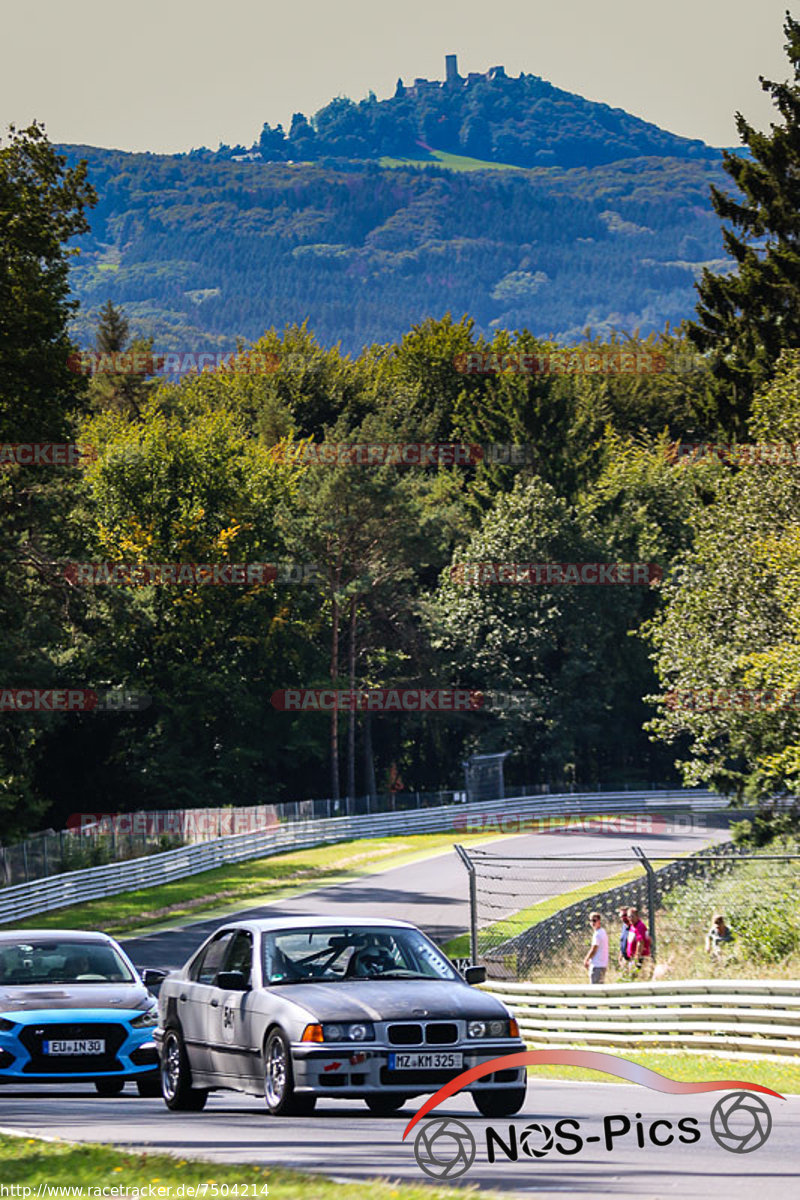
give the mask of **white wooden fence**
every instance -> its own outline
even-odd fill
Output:
[[[482,801],[398,812],[292,822],[264,832],[238,834],[145,857],[68,872],[0,890],[0,924],[18,921],[42,912],[142,888],[153,887],[231,863],[267,857],[286,851],[351,839],[442,831],[457,828],[469,817],[498,817],[512,812],[516,823],[521,816],[582,815],[608,812],[641,813],[718,812],[727,808],[726,799],[700,790],[665,790],[661,791],[570,794],[508,798],[497,801]]]
[[[742,981],[737,979],[678,982],[640,982],[598,985],[535,985],[527,982],[489,983],[482,988],[506,1003],[519,1022],[522,1037],[533,1048],[578,1047],[632,1050],[650,1048],[742,1053],[773,1058],[800,1055],[800,983],[792,981]]]

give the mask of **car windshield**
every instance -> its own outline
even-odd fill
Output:
[[[457,980],[461,978],[446,958],[423,934],[416,930],[387,927],[344,926],[340,928],[301,927],[265,934],[263,938],[264,978],[267,983],[324,982],[381,979],[410,979]]]
[[[31,942],[22,941],[0,943],[0,985],[82,984],[101,983],[134,983],[135,977],[113,946],[100,942],[47,940]]]

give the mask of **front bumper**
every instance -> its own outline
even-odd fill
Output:
[[[295,1089],[322,1096],[362,1096],[374,1093],[395,1093],[409,1096],[433,1092],[468,1069],[493,1059],[526,1050],[524,1042],[513,1038],[500,1041],[449,1045],[441,1050],[460,1052],[463,1056],[463,1066],[456,1068],[400,1070],[389,1070],[389,1054],[397,1051],[397,1047],[348,1043],[328,1046],[317,1043],[292,1043],[292,1054]],[[524,1067],[498,1070],[477,1080],[466,1089],[471,1092],[525,1085],[526,1075]]]
[[[106,1078],[142,1079],[152,1075],[158,1069],[158,1050],[153,1037],[154,1027],[134,1028],[122,1014],[105,1010],[82,1011],[78,1020],[70,1020],[69,1009],[43,1013],[2,1013],[3,1023],[12,1023],[12,1029],[0,1028],[0,1083],[40,1083],[89,1081]],[[89,1040],[103,1039],[104,1051],[100,1054],[63,1054],[50,1055],[45,1052],[45,1043],[54,1040]],[[142,1016],[133,1012],[132,1017]]]

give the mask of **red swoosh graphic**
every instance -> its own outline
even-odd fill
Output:
[[[403,1136],[403,1141],[415,1124],[447,1098],[481,1077],[499,1070],[530,1065],[571,1065],[604,1072],[662,1092],[674,1094],[691,1094],[734,1089],[758,1092],[785,1099],[783,1095],[765,1086],[740,1080],[722,1080],[693,1083],[677,1081],[641,1065],[608,1053],[578,1050],[541,1050],[519,1052],[494,1058],[465,1071],[443,1086],[425,1102],[406,1127]]]

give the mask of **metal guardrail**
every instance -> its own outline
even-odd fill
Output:
[[[584,793],[526,797],[510,797],[503,800],[463,803],[436,808],[293,822],[270,831],[234,835],[150,856],[73,871],[0,890],[0,926],[40,913],[129,891],[157,886],[232,863],[271,856],[285,851],[352,839],[450,830],[465,817],[487,815],[501,816],[506,812],[533,816],[552,815],[586,815],[605,812],[645,812],[654,810],[705,812],[726,810],[727,800],[702,790],[677,789],[652,792]]]
[[[9,844],[0,844],[0,889],[70,871],[124,861],[226,836],[266,831],[288,822],[443,806],[467,800],[467,793],[450,791],[403,791],[349,799],[308,799],[247,806],[129,811],[110,813],[73,813],[67,828],[59,831],[50,829]],[[542,788],[522,788],[523,794],[535,794]]]
[[[526,983],[485,984],[482,988],[508,1005],[519,1022],[521,1035],[532,1048],[586,1046],[633,1050],[650,1048],[744,1053],[777,1059],[800,1055],[800,983],[773,981],[700,980],[696,981],[595,985],[534,985]]]

